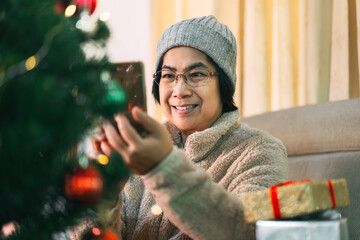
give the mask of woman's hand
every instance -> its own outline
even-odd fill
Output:
[[[106,137],[102,128],[92,135],[90,141],[91,139],[92,151],[91,149],[88,153],[87,151],[87,157],[92,160],[96,160],[98,159],[99,155],[104,154],[108,156],[110,156],[113,151],[113,150],[109,144],[108,143]]]
[[[101,148],[103,152],[109,156],[113,150],[117,151],[123,158],[126,163],[138,174],[143,175],[149,171],[163,160],[171,151],[173,147],[171,139],[168,132],[165,127],[150,117],[139,108],[138,107],[134,107],[131,112],[134,120],[142,126],[148,134],[144,137],[141,137],[125,116],[120,114],[115,117],[118,129],[118,132],[111,123],[107,122],[102,125],[105,133],[106,141],[101,141]]]

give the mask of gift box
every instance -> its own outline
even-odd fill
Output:
[[[246,220],[249,222],[254,222],[258,220],[266,220],[287,218],[312,213],[333,208],[349,206],[350,204],[348,189],[346,179],[335,179],[337,180],[314,181],[306,180],[295,182],[286,182],[269,188],[264,190],[249,193],[243,196],[243,203]]]
[[[305,240],[348,240],[349,238],[347,222],[346,218],[338,220],[321,220],[299,221],[271,220],[261,220],[256,222],[256,239],[259,240]]]

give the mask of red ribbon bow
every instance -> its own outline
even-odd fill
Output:
[[[279,201],[278,196],[278,187],[289,185],[299,184],[308,182],[312,182],[311,181],[310,179],[305,179],[305,180],[294,182],[296,181],[287,181],[270,187],[269,192],[270,190],[270,195],[272,204],[273,212],[275,219],[279,219],[281,218],[281,214]],[[336,207],[336,203],[334,189],[331,180],[327,180],[327,181],[329,188],[330,195],[332,202],[332,208],[334,208]]]

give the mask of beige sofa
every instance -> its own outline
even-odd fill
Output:
[[[343,178],[347,178],[350,196],[351,206],[338,209],[342,216],[348,218],[349,234],[351,240],[360,240],[360,99],[347,100],[311,105],[262,114],[241,119],[242,121],[253,127],[266,130],[276,137],[282,140],[288,152],[290,180],[299,180],[309,178],[313,180],[319,180]]]

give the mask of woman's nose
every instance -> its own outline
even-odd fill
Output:
[[[173,86],[173,91],[172,95],[175,97],[180,97],[189,96],[192,94],[191,87],[187,84],[185,76],[183,74],[182,76],[178,75],[176,81],[174,88]]]

